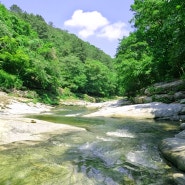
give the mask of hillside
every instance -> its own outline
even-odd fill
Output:
[[[113,61],[111,57],[96,47],[88,43],[83,41],[73,34],[70,34],[66,31],[54,27],[52,23],[47,24],[41,15],[37,15],[29,14],[20,9],[17,5],[12,5],[8,11],[4,5],[0,4],[0,89],[3,90],[8,91],[12,89],[34,91],[39,96],[49,101],[51,95],[55,98],[61,96],[68,96],[72,94],[86,94],[96,96],[109,96],[116,93],[116,82],[115,73],[113,69]]]
[[[85,97],[93,96],[94,97],[109,97],[115,95],[133,97],[142,94],[142,89],[149,87],[156,83],[163,82],[170,82],[185,78],[185,53],[184,44],[185,34],[184,30],[185,26],[185,15],[184,11],[185,5],[184,1],[180,0],[166,1],[160,0],[156,2],[152,0],[147,1],[137,0],[130,6],[133,13],[133,17],[131,21],[134,31],[127,37],[121,38],[117,50],[116,57],[113,59],[102,51],[89,43],[83,41],[73,34],[69,34],[66,30],[62,30],[54,26],[52,22],[46,23],[43,17],[40,15],[29,14],[21,9],[16,5],[12,5],[9,11],[0,3],[0,90],[10,91],[13,89],[31,91],[31,94],[44,100],[50,104],[52,99],[56,100],[62,97],[76,96]]]

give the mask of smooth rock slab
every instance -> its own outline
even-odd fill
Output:
[[[183,171],[185,171],[185,139],[177,138],[178,137],[174,138],[168,138],[163,140],[160,146],[159,145],[160,150],[165,158],[171,162],[175,166],[179,169]]]
[[[104,107],[95,112],[84,116],[87,117],[96,117],[100,116],[107,117],[126,117],[145,118],[149,119],[153,118],[166,119],[179,120],[182,116],[179,115],[184,106],[180,104],[175,103],[171,104],[167,104],[158,102],[151,102],[153,103],[139,104],[132,105],[113,107]]]

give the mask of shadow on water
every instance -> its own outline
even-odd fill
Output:
[[[18,146],[17,148],[6,150],[0,152],[0,185],[12,184],[19,185],[41,185],[39,184],[48,185],[114,185],[147,185],[151,184],[160,185],[173,185],[172,174],[175,170],[164,161],[158,150],[158,145],[161,139],[172,136],[177,130],[177,124],[168,122],[156,122],[149,120],[116,119],[108,118],[93,118],[73,117],[73,115],[78,114],[85,113],[85,110],[76,109],[72,111],[65,111],[65,113],[59,110],[55,111],[55,115],[42,115],[36,118],[38,118],[55,122],[64,123],[87,128],[88,130],[84,132],[74,132],[62,134],[54,136],[48,140],[33,146]],[[70,116],[65,116],[71,114]]]

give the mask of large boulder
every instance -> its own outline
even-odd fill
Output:
[[[168,138],[163,140],[160,146],[159,145],[160,150],[165,158],[171,162],[175,166],[179,169],[183,171],[185,171],[185,139],[181,139],[181,138],[176,137],[174,138]]]
[[[172,91],[178,92],[177,91],[185,90],[185,82],[182,80],[178,80],[176,81],[175,81],[167,83],[157,83],[153,85],[153,86],[146,89],[145,92],[146,95],[161,94],[166,94]]]
[[[184,185],[185,183],[185,175],[181,173],[177,173],[173,174],[173,176],[174,180],[177,185]]]
[[[173,100],[175,100],[173,95],[165,94],[155,94],[157,95],[153,95],[153,101],[161,102],[166,103],[170,103],[175,101]]]
[[[149,103],[153,101],[152,97],[144,96],[138,96],[134,97],[134,100],[133,100],[135,104],[138,104]]]
[[[180,92],[176,92],[174,95],[174,99],[176,100],[180,100],[185,98],[185,91],[178,91]]]

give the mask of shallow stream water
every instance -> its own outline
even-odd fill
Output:
[[[166,161],[162,157],[158,149],[158,145],[163,138],[173,137],[178,129],[178,124],[173,122],[166,121],[162,121],[127,119],[105,118],[86,118],[81,116],[87,113],[88,109],[73,106],[56,108],[51,114],[46,114],[29,117],[60,123],[64,123],[84,128],[87,130],[82,133],[77,131],[53,136],[54,137],[33,146],[21,145],[17,145],[17,147],[2,151],[0,151],[0,185],[155,185],[174,185],[172,175],[176,170]]]

